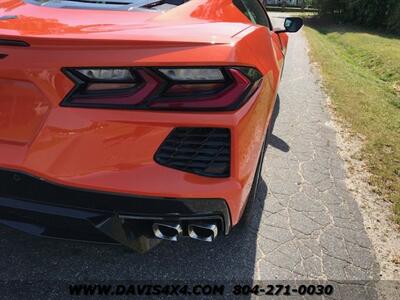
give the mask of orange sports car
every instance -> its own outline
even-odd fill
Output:
[[[0,223],[35,235],[98,242],[120,243],[140,251],[145,251],[161,240],[177,241],[184,237],[211,242],[219,235],[227,235],[239,221],[249,198],[255,194],[262,163],[269,123],[274,106],[288,42],[287,32],[296,32],[302,27],[302,19],[286,18],[283,29],[274,29],[261,2],[252,0],[1,0],[0,5]]]

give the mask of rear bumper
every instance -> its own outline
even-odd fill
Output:
[[[13,105],[4,105],[6,109],[0,108],[9,118],[10,123],[5,122],[4,136],[0,136],[0,169],[18,170],[56,184],[80,189],[127,195],[141,195],[133,198],[131,202],[140,202],[141,196],[159,199],[199,199],[207,206],[206,199],[224,199],[229,209],[232,225],[237,224],[243,212],[251,187],[263,141],[274,103],[275,93],[266,77],[263,83],[244,106],[233,112],[174,112],[70,108],[59,106],[60,99],[66,95],[61,90],[49,100],[49,111],[40,113],[40,119],[35,121],[36,126],[26,126],[33,130],[26,132],[24,115],[37,116],[36,108],[48,107],[40,101],[46,98],[38,92],[30,107],[26,107],[26,100],[34,89],[21,90],[16,112],[20,112],[19,107],[29,108],[29,112],[16,116],[7,113]],[[155,159],[155,155],[168,136],[177,128],[183,127],[198,128],[216,128],[230,130],[230,168],[229,177],[213,178],[188,172],[160,164]],[[61,82],[66,91],[71,89],[69,80],[57,69],[53,75],[43,80],[39,73],[31,74],[29,78],[35,82],[33,86],[47,87],[51,82]],[[53,199],[49,199],[49,203],[56,204]],[[48,95],[53,88],[48,87]],[[113,201],[103,201],[109,203],[113,206]],[[18,136],[25,137],[16,140]]]
[[[25,174],[9,170],[0,170],[0,223],[31,234],[48,237],[110,243],[121,243],[126,244],[128,236],[132,240],[143,237],[148,238],[154,238],[151,225],[155,222],[172,222],[179,223],[183,229],[183,235],[187,235],[187,226],[192,222],[199,222],[212,219],[218,224],[222,233],[228,234],[231,228],[231,220],[229,210],[224,199],[184,199],[143,197],[128,195],[114,194],[73,188],[59,185]]]

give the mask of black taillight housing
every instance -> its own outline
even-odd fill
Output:
[[[262,78],[261,74],[257,69],[249,67],[137,67],[89,67],[80,68],[64,68],[63,72],[76,84],[72,90],[62,102],[61,106],[104,108],[137,109],[170,110],[235,110],[245,103],[258,86]]]

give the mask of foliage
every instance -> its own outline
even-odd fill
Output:
[[[400,34],[400,1],[396,0],[392,0],[390,6],[390,11],[389,16],[387,22],[387,28],[391,31],[395,33]]]
[[[304,0],[303,2],[305,7],[311,7],[313,4],[313,0]]]
[[[313,5],[318,8],[321,16],[331,16],[338,20],[369,27],[379,27],[395,33],[400,33],[400,0],[313,0]]]

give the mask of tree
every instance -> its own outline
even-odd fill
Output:
[[[330,16],[344,21],[369,27],[377,27],[384,28],[396,33],[400,33],[400,0],[321,0],[313,0],[313,5],[317,7],[321,16]]]
[[[316,1],[312,0],[303,0],[302,8],[303,7],[312,7],[314,6],[314,2]]]
[[[345,9],[346,3],[348,1],[342,0],[314,0],[313,3],[319,11],[321,15],[332,15],[330,16],[337,15],[342,15]]]
[[[396,0],[393,0],[389,1],[389,9],[388,7],[389,12],[387,22],[387,27],[390,31],[395,33],[400,34],[400,1]]]

